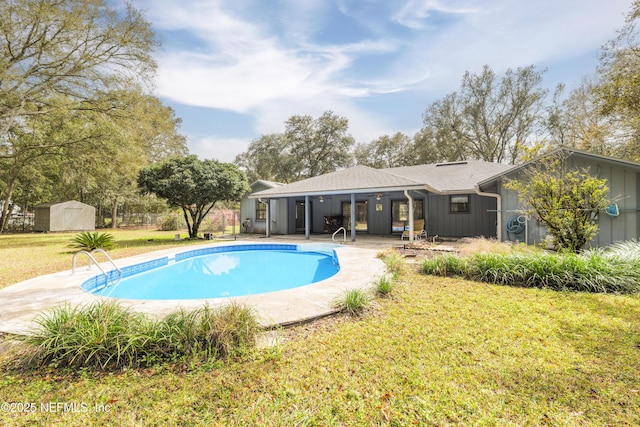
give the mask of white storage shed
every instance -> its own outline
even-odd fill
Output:
[[[42,204],[35,207],[35,212],[34,231],[84,231],[95,230],[95,207],[76,201],[65,201],[67,202],[51,203]]]

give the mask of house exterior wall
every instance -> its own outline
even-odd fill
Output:
[[[480,236],[489,237],[497,237],[497,203],[495,198],[476,195],[478,194],[468,194],[469,198],[469,213],[459,213],[451,212],[450,207],[450,195],[443,195],[429,194],[427,204],[427,219],[426,223],[427,233],[430,236],[451,237],[476,237]]]
[[[444,196],[412,192],[413,200],[421,200],[423,204],[423,213],[427,234],[431,236],[436,235],[443,237],[464,237],[475,236],[496,237],[497,216],[496,211],[497,204],[494,198],[469,194],[470,213],[450,213],[449,196]],[[392,201],[398,201],[407,202],[404,192],[393,192],[384,194],[379,201],[374,194],[356,194],[355,198],[356,202],[367,202],[368,234],[375,235],[387,235],[392,234]],[[316,196],[310,197],[311,211],[311,233],[324,233],[324,216],[342,216],[342,203],[351,201],[350,194],[325,196],[323,202]],[[292,234],[304,231],[296,229],[296,202],[304,202],[304,197],[287,199],[288,222],[287,233]],[[382,210],[376,210],[376,204],[382,204]],[[359,230],[357,234],[366,233]]]
[[[620,213],[618,217],[612,217],[601,211],[597,219],[599,227],[598,233],[591,242],[590,246],[599,247],[608,245],[618,241],[640,238],[640,216],[638,203],[640,199],[640,170],[629,165],[598,158],[583,156],[576,153],[567,159],[569,167],[587,170],[596,177],[606,179],[609,189],[608,198],[618,205]],[[514,240],[527,241],[530,245],[544,242],[548,234],[547,228],[535,220],[531,219],[527,221],[526,233],[516,236],[503,233],[504,240]],[[509,219],[521,215],[523,207],[514,191],[505,189],[503,183],[499,183],[499,191],[503,199],[503,228]],[[521,180],[525,179],[520,172],[508,178]]]
[[[262,203],[257,199],[251,199],[246,195],[241,199],[240,210],[240,217],[241,223],[248,221],[250,225],[249,230],[250,233],[266,233],[266,220],[262,219],[260,220],[256,219],[256,208],[257,204]],[[288,234],[287,223],[287,201],[284,199],[271,199],[270,206],[269,216],[271,224],[270,230],[271,234]],[[252,193],[272,188],[259,181],[251,185]],[[247,232],[243,225],[240,232]]]

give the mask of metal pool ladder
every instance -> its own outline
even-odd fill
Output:
[[[346,228],[344,227],[339,227],[332,235],[332,241],[336,242],[335,241],[335,235],[341,231],[343,232],[343,244],[347,243],[346,242]]]
[[[105,286],[109,286],[109,274],[101,267],[92,254],[96,252],[102,253],[108,260],[112,265],[118,273],[117,281],[114,282],[113,285],[117,285],[121,281],[122,277],[122,271],[115,263],[105,250],[98,248],[93,248],[90,252],[85,250],[81,250],[77,252],[73,255],[72,262],[72,274],[75,274],[76,264],[76,257],[80,254],[86,254],[89,258],[89,269],[91,269],[92,263],[95,264],[105,277]]]

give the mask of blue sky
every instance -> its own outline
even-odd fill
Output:
[[[582,78],[595,72],[599,48],[614,37],[631,5],[631,0],[257,0],[133,0],[133,4],[144,11],[163,47],[154,54],[159,66],[155,93],[183,119],[181,131],[186,137],[191,154],[228,162],[246,149],[251,141],[263,134],[284,131],[284,121],[293,115],[307,114],[317,117],[328,110],[349,119],[350,132],[359,143],[367,143],[382,135],[402,131],[412,136],[422,125],[422,113],[432,102],[458,89],[464,71],[479,72],[486,63],[497,73],[533,64],[547,71],[543,79],[550,89],[563,82],[569,89],[579,84]]]

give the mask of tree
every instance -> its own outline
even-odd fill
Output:
[[[245,174],[232,164],[222,163],[215,160],[200,160],[194,155],[175,157],[161,163],[152,165],[141,169],[137,181],[142,194],[153,194],[168,201],[169,206],[181,208],[187,225],[190,238],[197,238],[199,226],[208,213],[218,201],[231,201],[238,200],[242,195],[250,190]]]
[[[506,188],[518,191],[521,202],[526,206],[526,212],[546,226],[558,249],[579,252],[597,234],[598,226],[596,219],[600,210],[605,209],[608,204],[607,195],[608,189],[606,179],[597,179],[584,170],[568,170],[566,159],[561,156],[550,156],[537,162],[532,166],[524,170],[524,179],[510,181],[506,184]]]
[[[341,168],[351,166],[353,162],[352,148],[354,144],[354,138],[348,134],[348,119],[335,115],[332,111],[328,111],[315,120],[310,115],[296,115],[289,118],[285,123],[285,129],[284,133],[264,135],[251,143],[247,151],[236,157],[235,163],[242,167],[251,179],[263,179],[287,183],[331,172]]]
[[[332,111],[327,111],[314,121],[311,116],[292,116],[285,124],[285,137],[290,148],[290,152],[299,163],[297,173],[301,179],[322,175],[352,165],[352,159],[351,150],[354,144],[354,138],[348,134],[348,119],[335,115]]]
[[[635,0],[632,4],[630,12],[626,15],[626,24],[618,33],[618,37],[608,43],[602,53],[599,71],[603,82],[599,89],[599,94],[603,102],[603,110],[606,114],[619,113],[629,114],[635,118],[636,122],[640,121],[640,72],[640,55],[639,32],[637,26],[640,19],[640,0]]]
[[[466,72],[463,76],[460,93],[452,93],[428,107],[423,116],[424,126],[433,130],[425,135],[435,137],[438,146],[460,158],[451,158],[446,160],[460,160],[468,158],[475,158],[491,162],[508,162],[513,164],[518,160],[523,146],[527,144],[541,118],[542,104],[547,92],[542,86],[542,73],[536,70],[534,66],[519,68],[515,71],[508,69],[499,83],[495,74],[486,64],[480,74]]]
[[[235,157],[235,163],[244,170],[246,171],[248,177],[251,182],[262,179],[278,182],[287,183],[292,182],[298,176],[293,173],[295,169],[294,164],[298,162],[289,151],[288,144],[283,134],[268,134],[252,141],[247,151]]]
[[[156,45],[149,25],[138,11],[129,5],[122,11],[115,10],[103,0],[13,0],[0,3],[0,123],[0,161],[5,165],[10,164],[12,169],[3,171],[0,184],[4,206],[0,220],[0,231],[4,229],[8,215],[8,207],[23,167],[41,156],[68,155],[70,146],[97,141],[99,132],[90,125],[97,119],[93,116],[126,117],[129,106],[118,93],[151,82],[155,69],[155,63],[151,57],[151,51]],[[68,135],[64,135],[63,128],[70,132],[70,124],[60,123],[60,119],[65,118],[79,126]]]
[[[358,164],[369,166],[375,168],[386,168],[411,165],[417,161],[414,155],[414,147],[411,138],[402,132],[396,132],[395,134],[382,136],[368,144],[358,144],[355,149],[355,157]]]
[[[581,84],[570,92],[569,96],[561,101],[561,96],[564,86],[559,84],[554,95],[552,104],[548,109],[547,125],[552,145],[559,146],[566,146],[594,153],[605,155],[615,155],[617,147],[624,144],[624,135],[621,131],[624,127],[610,116],[602,115],[602,103],[596,92],[599,83],[593,78],[584,78]]]

